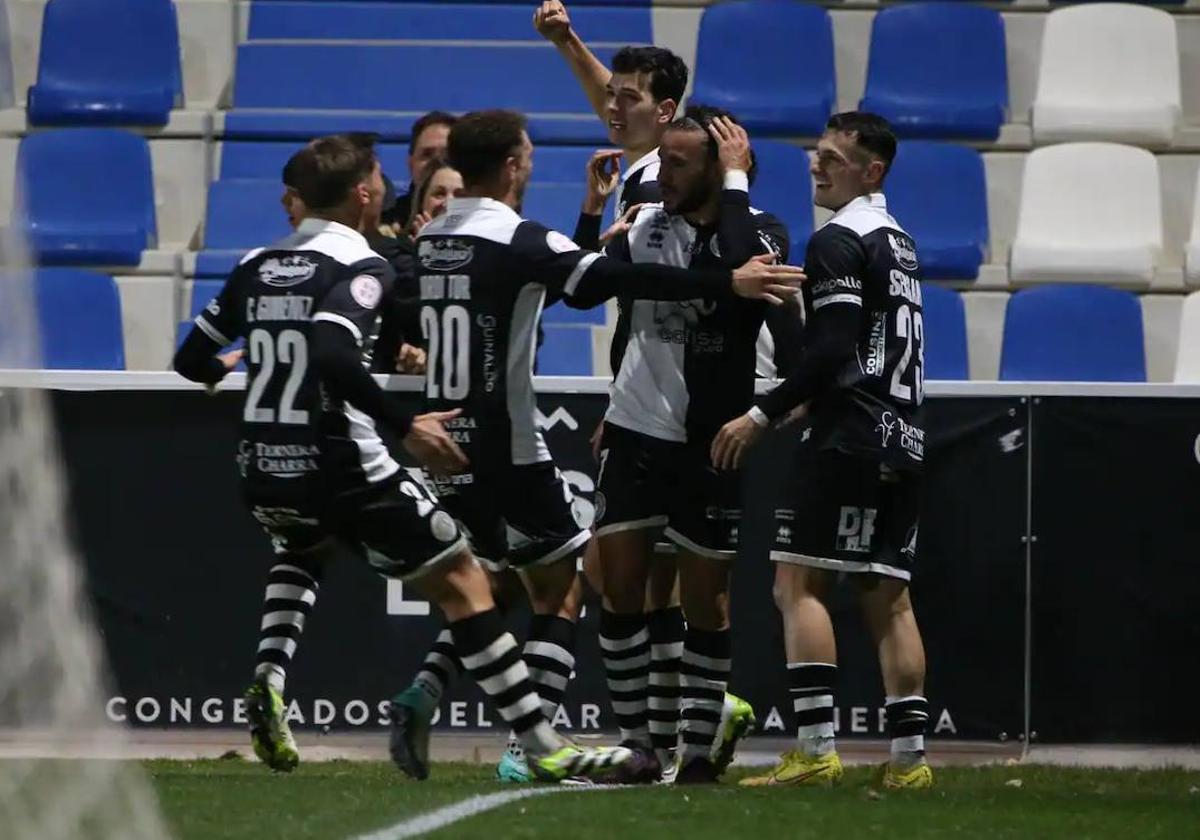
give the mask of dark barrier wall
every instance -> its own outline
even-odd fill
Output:
[[[1032,407],[1019,397],[931,399],[928,483],[914,595],[928,650],[934,730],[940,736],[991,740],[1022,737],[1030,687],[1032,727],[1042,741],[1196,741],[1196,716],[1187,712],[1197,693],[1200,508],[1196,503],[1200,407],[1194,401],[1047,399]],[[244,720],[239,698],[251,675],[269,546],[240,504],[234,459],[239,393],[210,398],[193,391],[55,393],[76,527],[115,679],[106,711],[111,719],[152,726],[231,726]],[[406,587],[386,583],[349,558],[330,569],[290,673],[288,692],[297,727],[380,728],[380,703],[407,683],[440,625],[436,615]],[[793,729],[786,693],[780,623],[771,598],[771,565],[765,558],[774,489],[796,442],[787,431],[774,434],[756,453],[746,475],[746,524],[733,587],[734,689],[755,704],[762,731],[777,735]],[[881,735],[882,687],[873,651],[858,616],[852,583],[845,584],[833,603],[842,663],[837,713],[841,735]],[[605,404],[598,394],[542,394],[540,404],[549,444],[578,495],[579,514],[590,519],[594,471],[587,441]],[[577,672],[559,722],[574,729],[611,728],[596,641],[596,608],[584,614]],[[471,685],[459,684],[442,708],[440,726],[500,728]],[[1030,446],[1034,474],[1032,591],[1026,593]],[[1033,604],[1032,680],[1026,674],[1027,606]],[[510,619],[519,633],[525,614]]]

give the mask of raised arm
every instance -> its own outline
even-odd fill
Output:
[[[555,45],[578,80],[595,112],[601,120],[606,120],[606,89],[612,75],[608,68],[595,56],[573,29],[566,8],[560,0],[546,0],[534,14],[534,26],[541,35]]]

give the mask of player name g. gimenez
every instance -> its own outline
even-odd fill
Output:
[[[248,297],[246,303],[247,307],[246,318],[248,323],[267,321],[303,321],[311,319],[313,300],[312,296],[286,295],[288,296]]]

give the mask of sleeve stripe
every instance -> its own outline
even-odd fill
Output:
[[[195,325],[210,338],[214,341],[219,343],[223,347],[230,345],[234,342],[223,334],[215,327],[201,314],[195,320]]]
[[[814,311],[819,309],[826,305],[840,303],[849,303],[862,307],[862,301],[861,296],[856,294],[836,294],[813,300],[812,306]]]
[[[574,294],[579,284],[589,268],[596,260],[600,258],[600,254],[594,253],[589,253],[582,257],[566,280],[564,288],[565,294],[570,295]]]
[[[358,326],[349,319],[339,314],[323,311],[316,313],[313,317],[312,321],[324,321],[341,325],[350,331],[360,345],[364,339]]]

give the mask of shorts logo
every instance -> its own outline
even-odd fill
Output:
[[[259,267],[259,278],[264,284],[277,288],[285,288],[298,285],[313,277],[317,269],[317,264],[308,258],[297,255],[266,259]]]
[[[895,422],[891,412],[886,411],[881,414],[880,422],[876,427],[876,431],[881,433],[881,447],[887,448],[894,430]]]
[[[421,241],[418,250],[418,255],[422,264],[429,269],[439,271],[451,271],[466,265],[472,261],[474,248],[472,244],[458,239],[449,238],[437,240],[425,239]]]
[[[776,537],[776,543],[784,545],[791,545],[793,531],[791,527],[787,525],[782,525],[778,527]]]
[[[871,553],[875,527],[877,509],[843,506],[840,512],[836,544],[837,550],[842,552]]]
[[[430,518],[430,525],[433,536],[440,542],[450,542],[456,538],[458,534],[458,529],[452,517],[444,511],[438,510]]]
[[[914,246],[911,240],[902,234],[887,233],[887,238],[894,257],[899,265],[907,271],[914,271],[918,269],[918,264]]]

